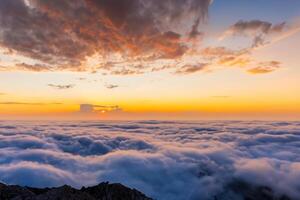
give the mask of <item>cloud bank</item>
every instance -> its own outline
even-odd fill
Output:
[[[222,199],[243,199],[230,186],[235,179],[256,186],[268,186],[279,196],[285,194],[294,199],[299,199],[300,193],[299,187],[300,169],[299,149],[300,141],[299,122],[247,122],[229,121],[203,122],[195,123],[189,122],[151,121],[129,122],[82,122],[78,123],[46,122],[35,123],[31,122],[8,122],[2,121],[0,127],[0,180],[6,183],[26,185],[38,187],[55,186],[67,184],[77,187],[84,185],[92,185],[102,181],[120,182],[131,187],[137,188],[155,199],[173,199],[177,200],[196,199],[206,200],[215,198]]]

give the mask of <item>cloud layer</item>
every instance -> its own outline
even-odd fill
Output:
[[[238,195],[227,188],[236,179],[258,186],[267,186],[274,190],[278,195],[286,194],[295,199],[300,196],[299,186],[300,170],[299,148],[300,142],[299,122],[245,122],[229,121],[205,122],[193,123],[154,121],[126,122],[82,122],[78,123],[46,122],[35,123],[31,122],[6,122],[2,121],[0,127],[0,180],[10,184],[19,184],[39,187],[69,184],[76,187],[95,184],[102,181],[120,182],[131,187],[135,187],[155,199],[212,199],[216,196],[221,199],[240,199]]]

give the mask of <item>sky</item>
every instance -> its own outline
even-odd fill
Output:
[[[54,118],[59,119],[209,119],[272,119],[297,120],[300,116],[300,59],[298,55],[300,44],[300,0],[174,0],[159,1],[153,0],[81,0],[67,1],[55,0],[51,1],[39,0],[1,0],[0,5],[0,119]]]

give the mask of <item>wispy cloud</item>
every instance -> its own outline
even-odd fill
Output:
[[[283,31],[286,27],[286,22],[279,23],[277,24],[273,24],[269,22],[265,21],[258,20],[254,20],[246,21],[240,20],[230,27],[229,28],[224,34],[223,36],[225,37],[233,35],[249,35],[266,34],[279,33]]]
[[[258,64],[258,66],[248,69],[247,71],[252,74],[263,74],[272,72],[280,68],[281,63],[276,61],[272,61],[268,62],[262,62]]]
[[[16,69],[27,71],[41,72],[46,71],[50,71],[52,70],[50,66],[43,64],[29,64],[23,63],[20,63],[16,64]]]
[[[209,65],[206,63],[197,63],[199,64],[191,65],[185,65],[178,69],[175,73],[178,74],[190,74],[202,71],[206,71],[208,69]]]
[[[48,86],[53,88],[56,89],[62,90],[74,88],[76,86],[73,84],[64,85],[54,84],[48,84]]]

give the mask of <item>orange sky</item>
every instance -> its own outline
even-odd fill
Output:
[[[0,119],[56,118],[65,119],[214,119],[299,119],[300,111],[300,62],[298,49],[300,48],[300,3],[289,0],[283,4],[279,2],[271,5],[265,2],[259,6],[254,2],[248,4],[234,0],[237,9],[218,1],[204,0],[198,1],[192,6],[187,3],[180,13],[175,10],[181,6],[173,2],[173,9],[160,2],[165,12],[160,12],[156,6],[151,4],[147,6],[138,3],[133,5],[93,5],[93,3],[81,0],[88,15],[73,15],[81,4],[71,6],[68,2],[55,6],[42,1],[19,1],[18,7],[8,1],[5,9],[0,6],[0,19],[3,30],[0,35]],[[82,104],[89,104],[92,108],[84,114],[79,110]],[[142,12],[137,14],[136,8]],[[281,12],[280,16],[274,12]],[[177,18],[171,19],[174,14]],[[230,17],[225,13],[231,13]]]

